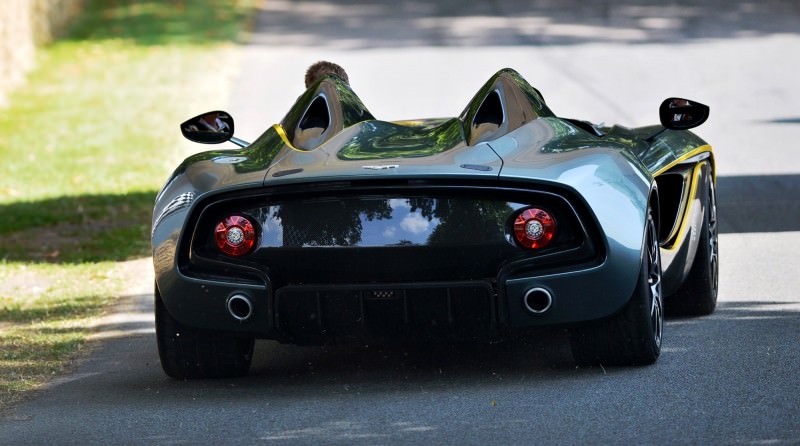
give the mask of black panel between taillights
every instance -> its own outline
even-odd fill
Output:
[[[213,201],[200,204],[190,223],[192,240],[183,240],[179,264],[185,274],[222,280],[266,282],[275,289],[288,285],[393,283],[437,281],[493,280],[502,273],[506,277],[534,272],[538,274],[572,265],[599,262],[604,254],[594,220],[581,201],[566,191],[544,187],[532,190],[510,185],[498,187],[497,183],[451,184],[434,182],[394,184],[347,182],[313,186],[261,190],[215,197]],[[532,205],[554,215],[558,229],[553,242],[539,251],[520,248],[513,240],[511,225],[516,215]],[[231,257],[220,252],[213,239],[214,228],[221,219],[232,214],[243,215],[252,221],[259,235],[254,250],[241,257]]]

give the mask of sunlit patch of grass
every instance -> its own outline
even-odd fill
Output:
[[[236,58],[231,46],[221,45],[213,48],[128,46],[119,42],[81,44],[72,42],[57,44],[41,57],[39,69],[32,73],[27,86],[13,95],[8,109],[0,115],[0,156],[4,161],[1,168],[4,175],[3,188],[0,192],[0,203],[51,197],[148,191],[157,188],[177,162],[194,149],[182,141],[177,125],[186,118],[206,109],[223,108],[227,100],[227,85],[235,72]]]
[[[157,189],[179,160],[199,148],[182,140],[177,124],[205,109],[223,108],[228,101],[229,85],[239,69],[233,42],[256,1],[193,0],[184,15],[174,10],[179,1],[99,0],[89,2],[83,18],[77,22],[71,36],[40,51],[37,69],[29,73],[27,85],[11,94],[9,107],[0,111],[0,150],[2,182],[0,189],[0,204],[42,198],[96,194],[116,194]],[[207,39],[207,29],[222,30],[216,39]],[[110,38],[108,28],[119,27],[119,37]],[[168,33],[163,28],[181,28],[180,32]],[[153,40],[159,44],[141,44]]]
[[[3,262],[0,271],[0,322],[30,323],[35,322],[43,322],[90,314],[99,310],[110,301],[115,292],[120,291],[123,286],[119,279],[122,275],[114,262],[87,263],[71,265],[28,264]]]
[[[73,28],[72,35],[74,39],[88,40],[126,39],[140,45],[187,44],[206,44],[222,41],[237,41],[239,37],[239,24],[248,18],[248,8],[256,5],[257,1],[229,0],[90,0],[88,10]]]

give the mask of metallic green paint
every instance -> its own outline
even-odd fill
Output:
[[[337,151],[337,157],[342,160],[368,160],[398,158],[427,157],[464,145],[463,127],[460,120],[452,118],[445,120],[431,120],[400,124],[381,121],[369,121],[361,124],[359,133]]]

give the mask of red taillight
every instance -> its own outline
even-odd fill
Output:
[[[556,230],[556,223],[552,216],[546,211],[536,208],[529,208],[520,213],[515,219],[513,227],[515,240],[522,246],[526,248],[535,249],[546,247],[553,240]]]
[[[237,215],[233,215],[225,218],[216,226],[215,233],[215,241],[220,250],[226,254],[234,256],[240,256],[249,252],[255,243],[256,236],[254,228],[252,224],[247,218]]]

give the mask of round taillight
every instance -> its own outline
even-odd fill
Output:
[[[546,247],[554,238],[556,231],[556,223],[553,217],[547,212],[541,209],[535,208],[528,208],[520,213],[516,218],[513,226],[514,236],[517,243],[526,248],[535,249]]]
[[[215,229],[215,240],[218,247],[223,253],[234,256],[240,256],[248,253],[252,248],[255,243],[256,236],[254,227],[248,219],[242,216],[237,215],[233,215],[225,218],[219,222]]]

